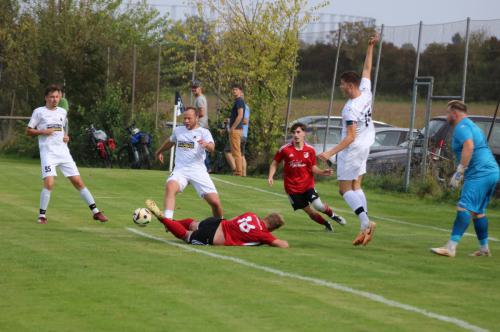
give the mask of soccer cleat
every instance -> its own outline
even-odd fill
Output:
[[[324,225],[325,229],[325,232],[334,232],[334,229],[330,222],[326,221]]]
[[[363,243],[365,235],[365,233],[364,232],[360,232],[353,241],[352,244],[356,246],[357,246]]]
[[[337,223],[342,226],[346,225],[346,220],[342,216],[338,215],[333,214],[335,215],[331,216],[331,219]]]
[[[155,201],[151,199],[147,199],[145,202],[145,204],[148,210],[154,214],[157,219],[161,222],[164,217],[162,212],[161,211],[158,207]]]
[[[438,255],[448,257],[455,257],[456,252],[454,251],[456,250],[451,250],[447,247],[441,247],[437,248],[431,248],[430,251]]]
[[[41,217],[38,217],[37,223],[40,224],[47,224],[47,218],[43,216],[39,216]]]
[[[376,223],[371,221],[370,220],[369,225],[364,231],[364,235],[363,242],[362,241],[363,246],[366,246],[371,240],[375,231],[376,225]]]
[[[101,222],[107,222],[108,220],[108,219],[102,212],[98,212],[93,215],[93,219]]]
[[[482,257],[480,256],[490,257],[492,256],[490,251],[488,250],[482,250],[480,249],[468,255],[471,257]]]

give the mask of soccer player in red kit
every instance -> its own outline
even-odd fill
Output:
[[[333,231],[333,226],[316,211],[319,211],[329,217],[334,221],[341,225],[346,225],[345,219],[338,215],[336,215],[328,205],[323,203],[315,189],[314,174],[326,176],[331,176],[333,173],[331,169],[320,169],[316,164],[316,154],[314,148],[305,142],[306,126],[301,123],[295,123],[291,128],[291,133],[293,136],[292,142],[284,145],[280,149],[276,154],[273,161],[270,166],[268,180],[270,187],[274,182],[273,178],[279,164],[284,160],[284,184],[285,190],[289,197],[292,207],[296,210],[301,209],[305,211],[311,219],[319,224],[324,225],[326,231]]]
[[[152,212],[165,227],[167,231],[170,231],[173,235],[189,244],[198,245],[250,246],[265,244],[275,247],[284,248],[289,248],[288,242],[275,237],[270,233],[284,225],[284,220],[278,213],[272,213],[262,219],[253,213],[248,212],[229,220],[222,219],[218,217],[210,217],[200,222],[190,219],[174,220],[164,217],[154,201],[147,199],[146,204],[147,208]]]

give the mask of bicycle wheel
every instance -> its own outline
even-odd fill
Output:
[[[116,155],[116,161],[119,167],[122,168],[131,168],[130,156],[129,152],[129,148],[127,145],[120,147]]]
[[[140,153],[141,164],[141,168],[151,169],[152,167],[151,154],[147,145],[142,143]]]

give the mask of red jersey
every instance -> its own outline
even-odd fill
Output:
[[[249,212],[229,220],[223,220],[221,223],[225,239],[224,246],[248,246],[264,244],[270,245],[276,239],[267,228],[264,222],[262,222],[254,213]]]
[[[303,193],[309,189],[314,188],[315,183],[312,169],[316,164],[316,156],[314,148],[306,143],[300,151],[291,142],[282,146],[276,154],[274,158],[278,163],[284,160],[284,183],[285,191],[289,194],[298,194]]]

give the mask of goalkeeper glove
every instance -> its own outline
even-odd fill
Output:
[[[451,178],[450,181],[450,186],[454,189],[455,189],[459,188],[461,184],[464,177],[464,172],[465,174],[466,168],[461,164],[459,164],[455,172]]]

